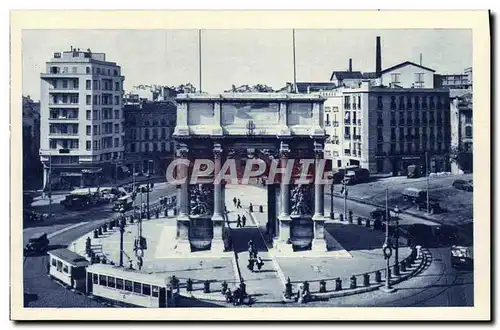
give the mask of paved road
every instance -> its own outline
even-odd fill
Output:
[[[103,306],[84,296],[76,294],[64,288],[55,282],[49,279],[46,274],[48,259],[48,255],[24,257],[23,268],[23,280],[25,299],[25,307],[103,307]],[[49,234],[50,244],[50,249],[65,247],[73,241],[89,232],[99,225],[104,223],[112,216],[117,215],[109,209],[101,209],[95,208],[84,214],[80,213],[76,213],[75,217],[65,223],[25,229],[23,233],[23,241],[25,245],[29,237],[33,232],[43,230]],[[172,195],[176,187],[169,186],[162,189],[154,189],[151,200],[155,200],[164,195]],[[75,227],[63,232],[58,232],[69,227],[74,225]]]

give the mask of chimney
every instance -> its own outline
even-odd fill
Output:
[[[420,53],[420,56],[419,65],[422,66],[422,53]]]
[[[73,46],[72,45],[70,46],[71,52],[73,52]]]
[[[381,36],[377,36],[376,39],[376,73],[377,77],[379,77],[381,73],[382,69],[381,47],[380,37]]]
[[[350,58],[349,61],[349,67],[348,71],[351,72],[352,72],[352,58]]]

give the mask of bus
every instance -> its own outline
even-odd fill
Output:
[[[175,306],[175,302],[179,294],[177,287],[173,291],[165,278],[157,275],[126,268],[105,264],[93,264],[87,267],[87,293],[105,301],[109,301],[115,304],[125,306],[155,308],[163,308]]]
[[[112,208],[112,210],[116,212],[120,212],[122,208],[126,211],[132,209],[133,205],[133,201],[132,196],[128,195],[121,197],[116,200]]]
[[[55,279],[67,286],[84,293],[86,285],[86,268],[89,264],[89,261],[76,253],[65,248],[48,251],[49,259],[48,270],[48,274],[50,277]]]

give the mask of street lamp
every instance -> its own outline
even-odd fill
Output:
[[[331,195],[330,202],[330,219],[334,220],[334,214],[333,197],[334,188],[333,179],[330,188],[330,197]]]
[[[150,209],[149,194],[151,187],[151,173],[150,168],[152,168],[153,167],[149,165],[154,163],[153,160],[148,160],[148,172],[147,176],[148,180],[147,193],[147,218],[149,221],[150,217]]]
[[[395,291],[395,289],[391,287],[390,280],[390,258],[392,254],[392,245],[389,236],[389,222],[390,216],[389,218],[388,199],[388,189],[386,189],[386,225],[385,240],[382,248],[384,257],[386,261],[386,280],[385,287],[382,287],[381,290],[388,293],[391,293]]]
[[[399,246],[399,218],[400,210],[397,205],[393,210],[395,222],[395,255],[394,274],[399,277],[400,273],[399,258],[398,254]]]
[[[123,251],[125,226],[126,222],[125,215],[126,210],[122,207],[120,210],[122,216],[119,227],[120,229],[120,249],[119,266],[122,267],[123,267]]]

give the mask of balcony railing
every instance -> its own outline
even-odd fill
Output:
[[[57,117],[49,117],[49,120],[52,121],[60,121],[69,120],[76,121],[78,120],[78,116],[59,116]]]
[[[79,103],[77,102],[72,102],[74,103],[68,102],[65,103],[61,102],[49,102],[49,106],[79,106]]]
[[[50,132],[49,135],[52,136],[78,136],[79,134],[78,132],[74,133],[76,132]]]

